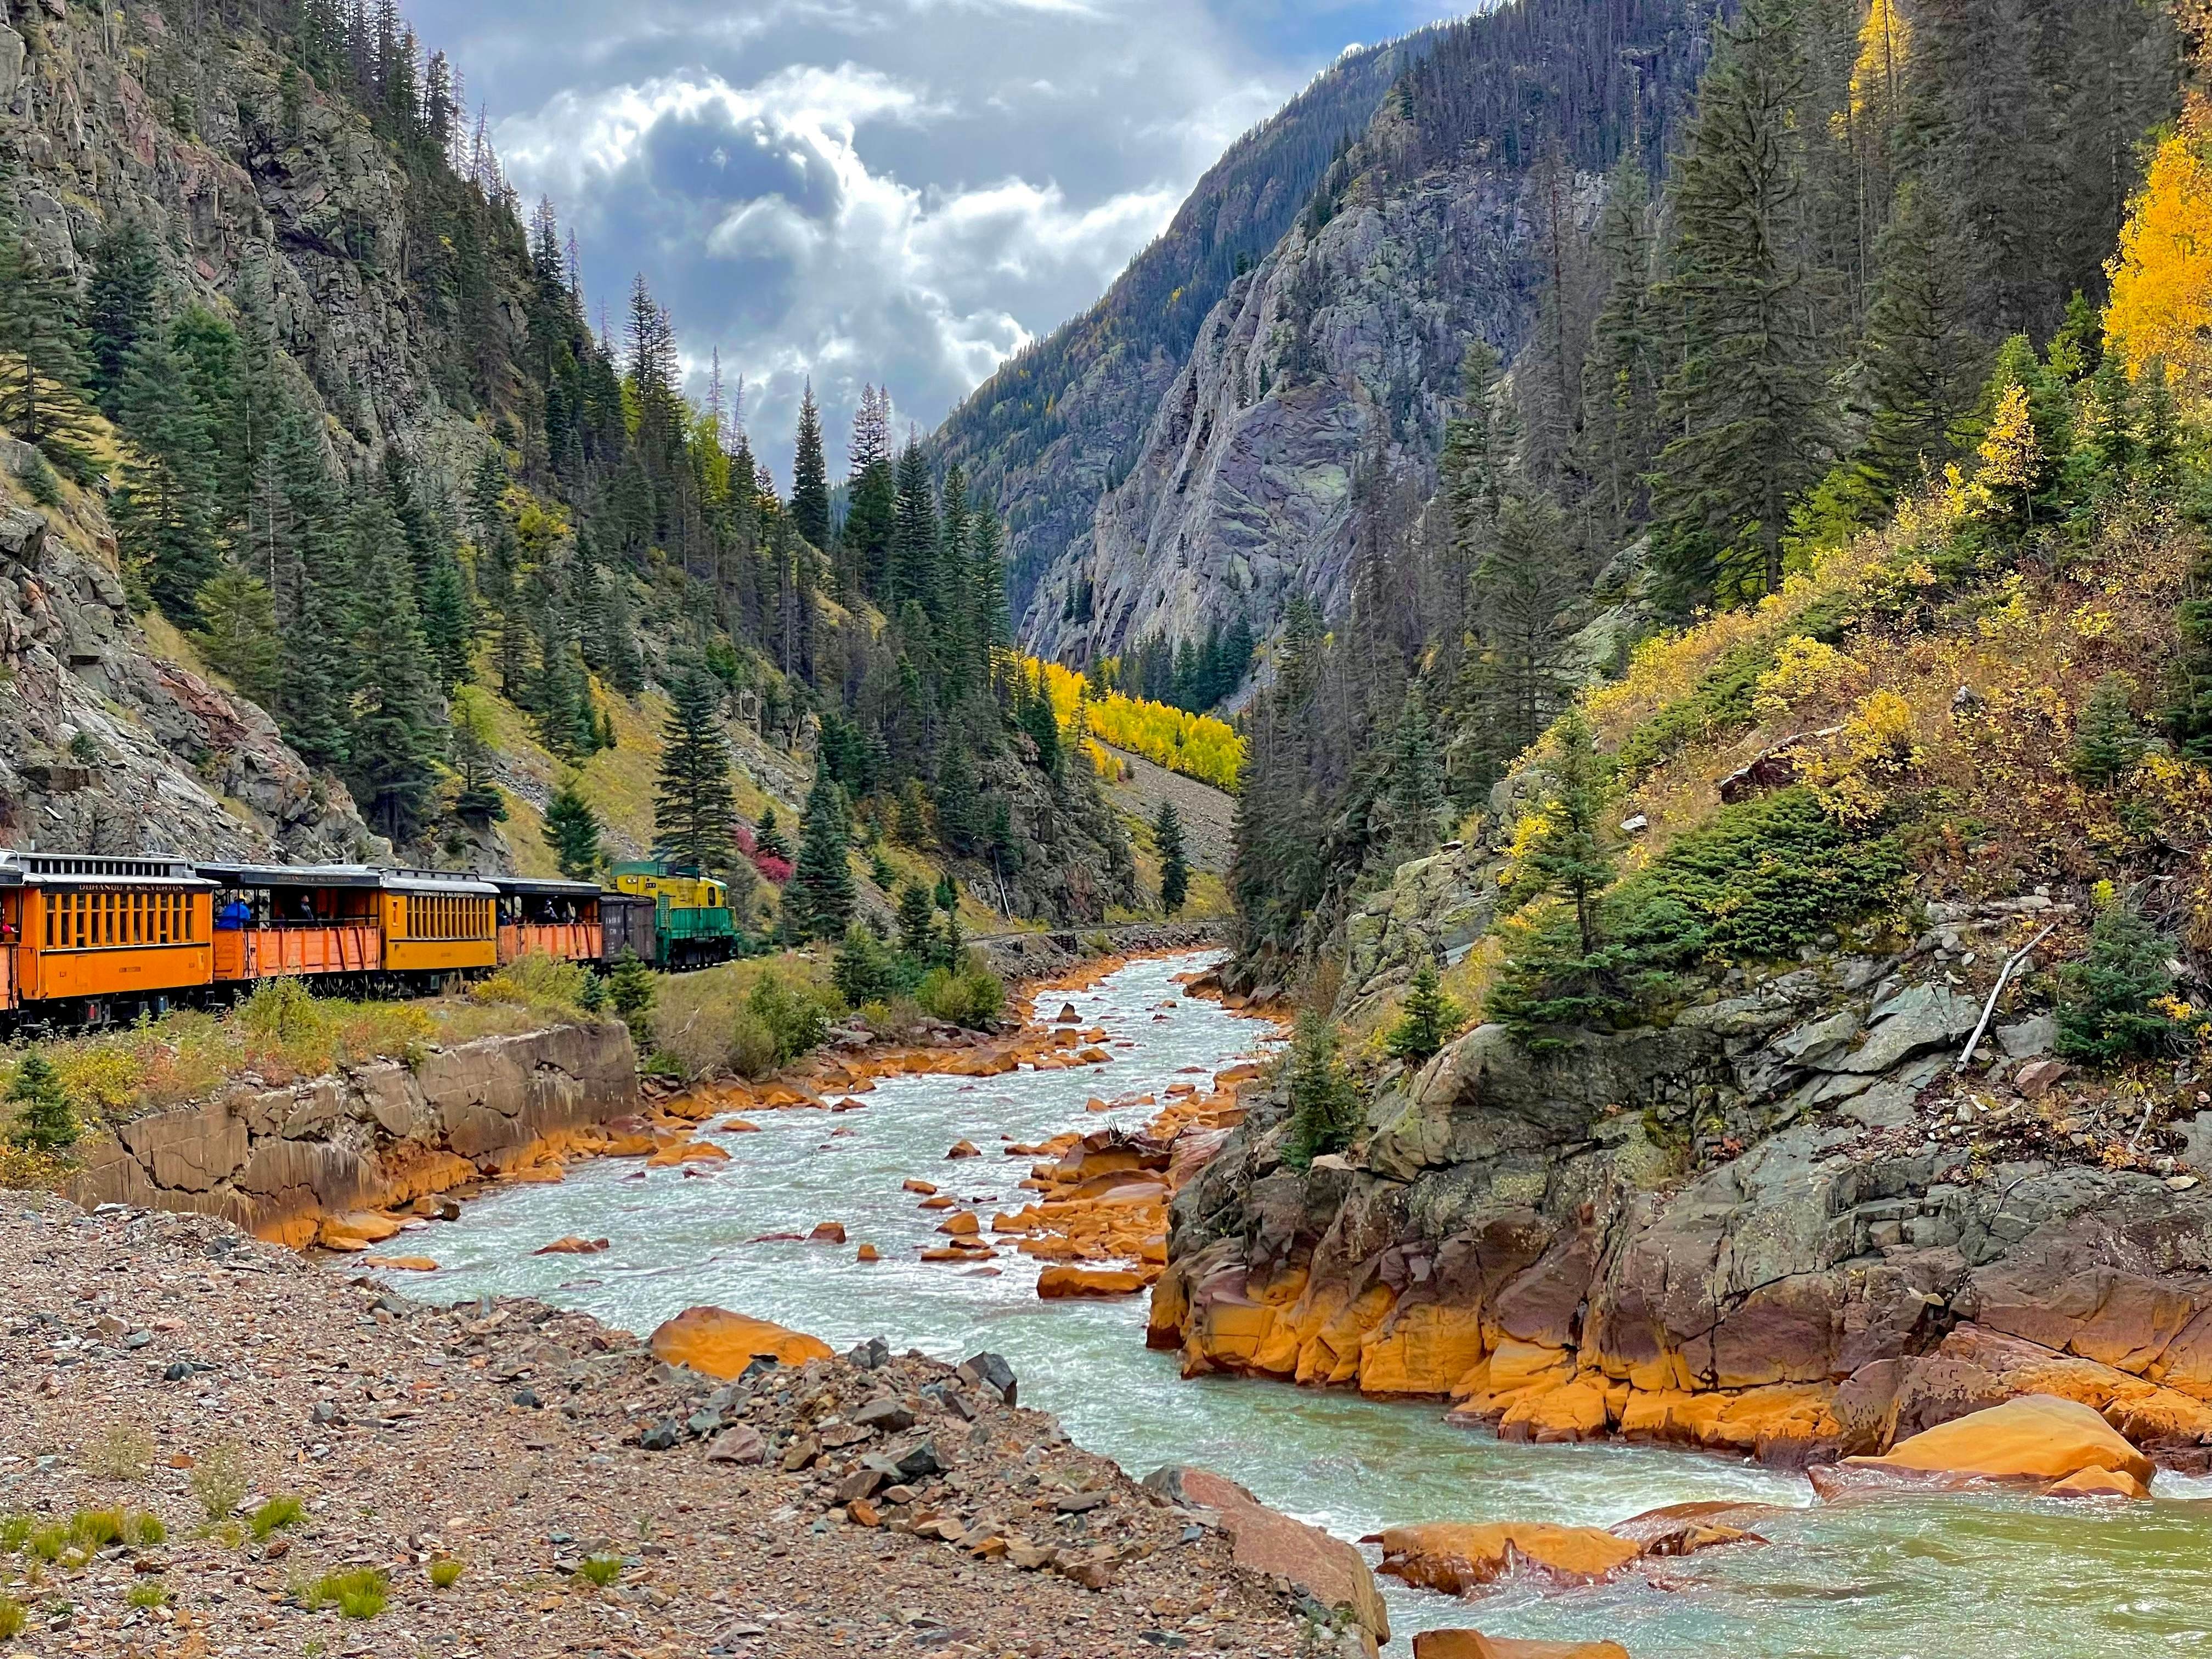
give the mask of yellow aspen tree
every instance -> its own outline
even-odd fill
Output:
[[[2169,373],[2198,392],[2212,389],[2212,112],[2194,99],[2180,130],[2160,143],[2122,229],[2117,252],[2106,267],[2112,287],[2104,325],[2109,347],[2120,353],[2132,380],[2154,361],[2163,360]]]
[[[1977,453],[1981,464],[1973,479],[1977,490],[1995,517],[2007,520],[2018,516],[2032,520],[2032,500],[2044,460],[2033,425],[2027,389],[2017,384],[2007,387]]]

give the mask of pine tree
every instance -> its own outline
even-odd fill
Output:
[[[929,889],[918,883],[910,881],[902,885],[897,900],[896,915],[901,951],[920,961],[929,956],[934,931],[934,906]]]
[[[1481,652],[1474,666],[1476,699],[1493,734],[1493,759],[1502,763],[1536,742],[1565,696],[1564,609],[1577,596],[1564,517],[1550,497],[1529,498],[1516,494],[1505,498],[1474,579],[1476,623]]]
[[[18,1064],[6,1098],[15,1109],[6,1138],[16,1145],[49,1152],[62,1151],[76,1143],[82,1129],[68,1100],[57,1071],[38,1049],[31,1049]]]
[[[659,988],[657,976],[633,951],[626,948],[609,979],[609,999],[611,1007],[629,1030],[635,1046],[641,1054],[649,1054],[655,1047],[654,1011]]]
[[[473,653],[476,617],[465,574],[450,550],[441,552],[432,564],[422,601],[422,623],[439,685],[448,693],[473,678]]]
[[[896,503],[889,574],[883,597],[888,609],[912,601],[928,606],[937,597],[937,514],[927,461],[918,441],[910,438],[897,462]]]
[[[1571,906],[1582,955],[1587,958],[1595,953],[1601,940],[1597,899],[1613,879],[1614,867],[1602,842],[1602,822],[1610,792],[1606,764],[1595,748],[1595,733],[1579,707],[1573,707],[1556,727],[1557,750],[1547,757],[1540,769],[1542,824],[1529,845],[1525,861],[1538,891],[1560,896]]]
[[[1359,1126],[1361,1103],[1339,1059],[1337,1034],[1334,1026],[1319,1012],[1309,1010],[1299,1016],[1290,1061],[1290,1128],[1283,1146],[1284,1160],[1297,1170],[1309,1167],[1315,1158],[1342,1152],[1351,1146]]]
[[[1160,896],[1163,910],[1170,916],[1178,914],[1187,900],[1189,877],[1181,822],[1171,800],[1162,799],[1154,823],[1154,837],[1161,864]]]
[[[842,534],[848,558],[865,592],[880,601],[886,596],[896,513],[897,487],[889,436],[890,402],[887,392],[866,386],[855,416],[848,462],[848,511]]]
[[[948,854],[963,857],[973,855],[980,847],[985,827],[984,810],[971,756],[964,744],[956,742],[947,746],[939,760],[936,792],[937,823],[940,845]]]
[[[246,696],[265,708],[274,706],[282,681],[283,648],[278,633],[273,594],[259,578],[234,568],[222,570],[199,589],[193,605],[203,626],[190,636],[204,661]]]
[[[160,266],[151,240],[138,220],[129,218],[110,230],[95,246],[87,300],[90,377],[102,411],[115,420],[127,361],[141,337],[152,322]]]
[[[469,686],[454,696],[450,710],[449,759],[460,781],[452,808],[453,817],[479,830],[507,819],[509,813],[504,798],[491,780],[495,755],[496,723],[484,692]]]
[[[595,879],[602,860],[600,826],[596,813],[580,792],[574,775],[565,777],[548,804],[543,835],[563,876],[574,880]]]
[[[352,631],[356,707],[348,744],[348,765],[367,817],[396,842],[411,841],[428,820],[436,783],[435,763],[441,713],[412,592],[408,558],[398,526],[380,492],[366,492],[353,513],[351,552],[362,581]]]
[[[1450,507],[1453,541],[1462,568],[1473,567],[1475,549],[1498,511],[1510,457],[1499,455],[1494,440],[1493,409],[1499,370],[1498,355],[1486,340],[1471,339],[1462,356],[1461,413],[1448,422],[1441,467],[1442,491]]]
[[[772,802],[764,807],[755,833],[756,848],[761,854],[789,862],[792,855],[790,848],[781,830],[775,805]]]
[[[797,429],[790,508],[795,529],[809,544],[820,550],[830,546],[830,506],[819,415],[809,378],[804,388]]]
[[[684,674],[672,690],[655,799],[654,855],[679,866],[714,872],[727,872],[736,863],[735,810],[731,791],[731,758],[720,715],[721,684],[705,669],[694,667]]]
[[[1908,179],[1900,185],[1893,211],[1880,245],[1881,263],[1863,347],[1873,416],[1865,448],[1870,480],[1883,498],[1892,498],[1915,482],[1923,469],[1937,472],[1951,453],[1948,426],[1971,402],[1986,354],[1966,326],[1968,273],[1948,205],[1925,181]]]
[[[1649,183],[1633,153],[1624,153],[1611,178],[1597,240],[1607,278],[1606,300],[1592,325],[1589,350],[1584,363],[1585,426],[1578,471],[1591,480],[1608,541],[1617,538],[1643,516],[1647,473],[1656,438],[1660,362],[1659,319],[1651,290],[1652,240],[1649,228]]]
[[[2156,1006],[2172,994],[2174,943],[2124,900],[2109,906],[2093,921],[2086,957],[2060,967],[2055,1013],[2057,1030],[2055,1048],[2059,1054],[2103,1064],[2176,1046],[2188,1038],[2186,1030]]]
[[[2131,708],[2131,686],[2124,676],[2110,672],[2098,680],[2079,718],[2071,750],[2071,767],[2076,779],[2090,787],[2109,788],[2140,760],[2148,747]]]
[[[84,400],[84,337],[77,322],[76,295],[66,274],[32,257],[11,210],[0,204],[0,424],[21,440],[39,446],[58,469],[82,483],[97,474],[91,453],[88,414]]]
[[[840,938],[851,919],[857,899],[848,861],[850,835],[842,790],[825,772],[818,772],[805,807],[801,841],[793,878],[785,890],[784,915],[790,934],[798,940]]]
[[[1408,688],[1391,743],[1387,784],[1391,856],[1399,862],[1429,852],[1437,842],[1444,797],[1435,734],[1418,688]]]
[[[1716,598],[1730,604],[1779,588],[1783,571],[1783,540],[1793,499],[1819,476],[1824,447],[1825,381],[1817,276],[1799,243],[1805,137],[1796,114],[1807,74],[1793,34],[1792,0],[1747,0],[1700,84],[1698,110],[1669,191],[1674,234],[1663,294],[1680,338],[1676,362],[1664,387],[1662,428],[1674,434],[1655,468],[1655,552],[1672,605],[1682,611]]]
[[[1437,1053],[1462,1022],[1466,1014],[1459,1004],[1443,992],[1439,976],[1433,964],[1424,961],[1414,974],[1401,1006],[1401,1015],[1386,1040],[1386,1048],[1392,1056],[1418,1066]]]
[[[187,376],[185,362],[162,332],[148,333],[132,350],[118,396],[122,427],[131,441],[114,514],[118,544],[127,570],[172,619],[189,622],[197,594],[222,568],[209,507],[217,483],[215,441],[205,410]]]

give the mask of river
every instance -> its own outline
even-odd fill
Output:
[[[617,1159],[578,1165],[561,1184],[501,1188],[466,1207],[459,1221],[410,1232],[406,1248],[441,1263],[434,1281],[401,1274],[401,1289],[447,1300],[489,1293],[529,1293],[641,1333],[694,1304],[714,1304],[815,1334],[841,1349],[877,1334],[954,1362],[982,1347],[1005,1354],[1020,1378],[1022,1403],[1057,1413],[1073,1437],[1139,1474],[1165,1462],[1194,1462],[1231,1475],[1273,1505],[1354,1539],[1390,1522],[1449,1519],[1609,1523],[1665,1503],[1732,1498],[1796,1506],[1762,1529],[1773,1547],[1721,1548],[1570,1593],[1517,1584],[1470,1603],[1383,1581],[1400,1655],[1423,1627],[1475,1625],[1493,1633],[1555,1639],[1611,1638],[1639,1659],[2070,1659],[2212,1653],[2212,1481],[2160,1476],[2161,1497],[2130,1504],[2073,1504],[1995,1497],[1888,1498],[1818,1507],[1802,1477],[1699,1453],[1615,1445],[1520,1447],[1443,1424],[1440,1408],[1243,1379],[1181,1380],[1175,1358],[1144,1348],[1142,1298],[1112,1304],[1040,1303],[1030,1258],[1003,1253],[988,1272],[914,1260],[939,1220],[900,1184],[918,1176],[975,1205],[1018,1208],[1030,1159],[1001,1157],[1002,1138],[1036,1142],[1065,1128],[1144,1121],[1152,1108],[1091,1115],[1085,1099],[1155,1092],[1246,1057],[1271,1029],[1180,993],[1174,978],[1206,957],[1137,962],[1066,1000],[1117,1042],[1110,1065],[980,1079],[923,1075],[884,1079],[852,1112],[760,1112],[757,1133],[713,1134],[732,1158],[699,1176]],[[569,1232],[612,1240],[606,1252],[586,1258],[530,1252]],[[847,1246],[749,1241],[840,1221]],[[945,1151],[964,1137],[984,1158],[947,1163]],[[884,1255],[876,1265],[854,1260],[864,1240]]]

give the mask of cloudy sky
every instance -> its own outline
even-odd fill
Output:
[[[526,202],[548,194],[580,241],[588,304],[617,315],[632,274],[641,270],[674,318],[700,393],[709,350],[719,346],[727,379],[743,374],[754,442],[787,482],[792,423],[807,374],[824,406],[835,477],[861,385],[889,384],[901,419],[928,428],[1010,353],[1083,308],[1171,215],[1191,185],[1235,136],[1272,112],[1350,43],[1387,40],[1460,9],[1437,0],[413,0],[405,8],[427,43],[455,58],[470,101],[489,107],[496,146]]]

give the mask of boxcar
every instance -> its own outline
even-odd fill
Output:
[[[212,970],[216,984],[240,984],[269,977],[340,976],[369,978],[384,968],[381,906],[382,872],[367,866],[280,866],[229,863],[200,863],[196,872],[216,884]]]
[[[164,1010],[178,994],[205,987],[212,979],[213,884],[180,859],[167,855],[126,857],[0,851],[0,1008],[12,1011],[33,1003],[55,1018],[100,1019]]]
[[[385,963],[387,972],[402,975],[444,975],[495,968],[498,958],[496,910],[499,890],[488,881],[450,873],[409,870],[380,871]]]
[[[595,884],[562,880],[495,876],[489,878],[498,892],[498,960],[503,964],[531,951],[569,961],[596,963],[603,957],[603,930],[600,912],[601,891]]]
[[[608,890],[600,896],[603,965],[611,968],[629,953],[649,966],[659,962],[657,926],[658,903],[652,897]]]

